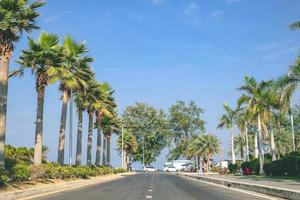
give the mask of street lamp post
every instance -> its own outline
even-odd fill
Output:
[[[122,141],[121,150],[122,164],[122,168],[124,168],[124,128],[122,124],[122,132],[121,130],[122,134],[121,132],[122,136]]]

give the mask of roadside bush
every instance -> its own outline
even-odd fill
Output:
[[[9,179],[8,171],[4,169],[0,168],[0,185],[2,185],[10,180]]]
[[[259,161],[258,159],[254,159],[254,160],[247,162],[247,161],[242,163],[241,165],[242,171],[243,169],[243,174],[246,175],[256,174],[257,176],[259,173]]]
[[[36,166],[34,165],[30,167],[30,180],[36,181],[46,179],[46,169],[44,165],[42,165]]]
[[[114,173],[115,174],[120,173],[124,173],[128,171],[127,170],[123,168],[115,168],[113,169]]]
[[[272,174],[271,167],[272,164],[270,163],[265,163],[263,167],[265,174],[268,176]]]
[[[15,181],[24,181],[29,180],[30,176],[30,166],[25,164],[17,164],[13,167],[12,172],[13,172],[12,175],[12,180]]]
[[[282,159],[271,162],[270,167],[270,173],[266,167],[265,173],[268,175],[279,176],[287,176],[285,175],[292,176],[300,176],[300,153],[298,152],[292,152],[290,153],[285,155]]]
[[[238,171],[238,166],[239,165],[230,163],[228,167],[229,171],[231,172],[229,173],[236,174]]]

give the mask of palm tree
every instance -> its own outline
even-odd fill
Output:
[[[234,144],[234,122],[235,124],[236,111],[228,106],[229,105],[225,104],[223,106],[225,112],[226,113],[222,115],[220,119],[220,123],[217,128],[224,128],[224,127],[231,130],[231,152],[232,162],[234,165],[236,161],[235,157]]]
[[[238,136],[234,137],[234,142],[235,152],[238,152],[239,153],[241,158],[245,160],[246,160],[245,157],[246,150],[245,145],[246,147],[245,142],[244,135],[240,134]]]
[[[51,82],[51,78],[48,74],[49,67],[60,65],[61,59],[57,51],[59,43],[59,37],[53,34],[49,34],[42,32],[38,40],[34,41],[33,39],[29,38],[28,45],[29,46],[28,50],[23,50],[18,62],[20,64],[20,68],[12,73],[11,76],[23,76],[24,70],[29,69],[31,70],[35,77],[35,83],[37,95],[37,108],[35,137],[34,160],[34,164],[38,165],[42,163],[42,150],[43,140],[42,142],[43,134],[43,119],[45,87]]]
[[[72,94],[74,92],[77,90],[82,90],[87,87],[87,83],[93,75],[91,69],[87,63],[92,63],[93,59],[84,55],[88,52],[83,42],[79,44],[69,36],[67,36],[64,41],[62,49],[63,59],[62,65],[55,67],[50,68],[49,74],[54,77],[54,81],[60,81],[59,89],[63,92],[62,99],[62,108],[61,115],[59,136],[58,155],[57,161],[60,165],[64,163],[65,136],[66,119],[67,115],[67,105]]]
[[[190,141],[188,145],[187,149],[185,153],[188,156],[194,156],[199,158],[200,169],[202,169],[201,163],[202,165],[202,159],[201,157],[205,156],[207,161],[206,167],[206,171],[208,171],[211,164],[211,162],[210,164],[213,155],[215,154],[219,154],[221,151],[221,145],[219,140],[217,136],[215,135],[210,134],[207,134],[203,135],[199,135],[192,139]]]
[[[300,29],[300,21],[297,21],[297,22],[290,24],[289,28],[292,30]]]
[[[39,14],[36,10],[40,7],[44,5],[44,2],[38,1],[31,3],[27,0],[1,0],[0,3],[0,139],[0,168],[4,168],[4,151],[5,145],[6,123],[7,102],[8,80],[9,65],[9,61],[13,52],[15,43],[21,38],[23,32],[29,33],[33,30],[39,28],[36,24],[36,20],[39,16]]]
[[[97,94],[95,108],[96,119],[97,135],[96,155],[95,164],[100,165],[101,142],[102,120],[102,119],[104,115],[110,117],[112,116],[112,111],[114,108],[115,104],[113,98],[110,96],[112,95],[114,91],[113,91],[108,83],[104,82],[105,83],[99,84],[99,86],[97,89]]]
[[[262,126],[263,124],[262,119],[265,119],[269,114],[268,115],[269,110],[267,109],[266,108],[266,98],[268,98],[269,92],[268,88],[269,88],[271,82],[269,81],[267,82],[263,81],[259,83],[252,77],[245,77],[245,85],[242,86],[238,89],[244,92],[240,98],[238,104],[238,106],[245,105],[250,113],[254,116],[257,121],[257,127],[258,131],[257,133],[258,147],[260,166],[260,174],[264,173],[263,169],[264,159],[263,147]],[[267,133],[266,130],[265,133]]]

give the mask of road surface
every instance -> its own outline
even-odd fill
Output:
[[[140,173],[136,175],[127,176],[123,178],[107,182],[75,189],[52,194],[32,199],[37,200],[243,200],[256,199],[261,200],[265,198],[242,192],[232,190],[198,181],[170,174],[156,173]]]

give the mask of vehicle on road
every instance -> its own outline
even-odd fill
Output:
[[[144,166],[143,171],[146,172],[157,172],[158,170],[159,169],[152,167],[154,166]]]
[[[173,166],[169,165],[170,166],[165,166],[163,169],[164,172],[176,172],[180,171]]]

